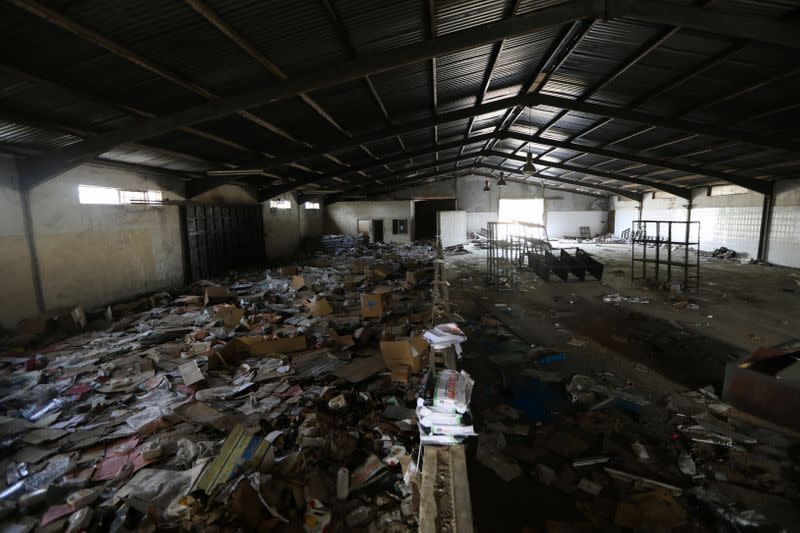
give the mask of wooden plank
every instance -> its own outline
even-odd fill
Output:
[[[420,497],[419,529],[421,533],[433,533],[444,531],[459,533],[471,533],[474,532],[464,445],[438,447],[425,446],[423,452],[422,479]]]

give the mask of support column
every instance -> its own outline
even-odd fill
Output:
[[[769,235],[771,228],[771,223],[774,206],[774,184],[770,184],[770,190],[769,194],[765,194],[763,199],[759,237],[757,259],[761,261],[767,261],[769,245]]]

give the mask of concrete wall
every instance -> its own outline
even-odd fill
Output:
[[[29,195],[33,238],[38,259],[44,307],[46,311],[79,304],[87,309],[166,288],[176,288],[184,285],[180,214],[178,206],[145,206],[83,205],[79,203],[78,186],[82,184],[137,190],[160,189],[164,200],[184,200],[185,191],[182,182],[147,173],[86,164],[78,167],[33,189]],[[22,318],[38,314],[31,263],[23,218],[22,197],[16,185],[16,170],[12,157],[0,157],[0,291],[4,305],[0,306],[0,325],[10,330]],[[234,185],[222,185],[192,200],[201,203],[236,205],[258,204],[253,192]]]
[[[800,180],[786,180],[775,184],[775,203],[772,215],[772,222],[769,235],[768,254],[769,261],[778,264],[800,268]]]
[[[265,247],[267,259],[271,261],[287,260],[293,256],[305,239],[314,239],[322,235],[323,223],[323,209],[315,210],[305,209],[304,203],[299,204],[294,196],[290,194],[284,196],[290,203],[290,209],[283,209],[271,208],[268,201],[262,203],[262,208],[264,219],[264,225]]]
[[[374,220],[379,219],[383,220],[384,242],[410,243],[414,234],[413,217],[413,202],[409,200],[385,200],[383,201],[359,201],[337,202],[327,206],[325,210],[325,233],[355,234],[357,230],[357,219],[363,219]],[[409,230],[407,234],[393,235],[392,230],[392,219],[407,219],[409,223]]]
[[[45,306],[47,310],[77,304],[88,308],[158,289],[180,286],[184,281],[179,207],[80,205],[78,198],[78,184],[105,186],[137,190],[161,189],[163,199],[180,200],[181,196],[167,190],[161,179],[116,169],[83,165],[35,188],[31,194],[31,207]]]
[[[482,176],[469,176],[422,185],[399,191],[395,191],[379,198],[420,200],[434,198],[456,198],[458,209],[467,211],[467,232],[477,232],[482,228],[486,228],[488,221],[498,221],[499,203],[500,199],[517,199],[542,198],[542,189],[539,185],[511,182],[505,187],[497,187],[495,181],[491,181],[491,190],[487,192],[483,190],[486,178]],[[545,193],[545,223],[550,237],[557,237],[578,235],[579,226],[589,226],[593,234],[602,232],[609,207],[606,199],[589,195],[577,194],[555,188],[546,188]]]
[[[258,205],[257,192],[235,184],[223,184],[204,193],[191,198],[192,203],[197,203],[215,205]]]
[[[37,310],[31,266],[23,220],[22,200],[16,184],[16,167],[13,158],[0,155],[0,301],[0,326],[11,329],[20,318],[36,314]]]
[[[744,258],[757,258],[763,203],[763,195],[753,192],[715,196],[708,195],[706,187],[693,190],[691,220],[700,222],[700,249],[708,252],[723,246],[735,250]],[[796,180],[785,180],[776,183],[774,207],[767,251],[767,260],[778,265],[800,267],[800,183]],[[687,220],[687,200],[658,193],[655,199],[649,193],[644,200],[642,210],[642,219],[661,220]],[[632,201],[621,201],[618,197],[612,200],[612,207],[615,211],[615,234],[619,235],[623,230],[631,227],[631,222],[638,218],[637,203]]]

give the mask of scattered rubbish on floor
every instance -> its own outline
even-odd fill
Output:
[[[607,303],[620,303],[624,302],[642,304],[648,304],[650,303],[649,299],[641,297],[624,297],[617,293],[616,293],[603,296],[603,301]]]
[[[321,240],[324,251],[293,264],[261,271],[232,273],[226,278],[196,282],[182,293],[162,294],[86,312],[79,308],[23,321],[2,358],[0,440],[4,473],[0,493],[3,521],[15,531],[28,531],[36,524],[48,531],[150,531],[181,528],[197,530],[270,530],[282,524],[291,530],[324,531],[361,527],[379,531],[417,529],[417,507],[410,501],[421,436],[457,442],[474,433],[469,405],[473,381],[465,372],[443,371],[426,376],[432,394],[417,397],[429,347],[459,351],[466,337],[456,324],[445,321],[432,328],[429,272],[435,255],[431,245],[368,245],[362,237],[325,235]],[[91,329],[87,317],[101,316],[106,330]]]

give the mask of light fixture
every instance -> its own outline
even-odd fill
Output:
[[[234,176],[257,175],[266,175],[262,169],[232,169],[228,170],[210,170],[205,173],[209,176]]]
[[[530,139],[532,136],[532,132],[531,109],[529,105],[528,110],[529,138],[527,145],[528,145],[528,150],[527,159],[525,164],[521,170],[526,174],[532,176],[536,173],[536,169],[533,163],[531,150],[530,145]]]
[[[532,156],[529,150],[527,155],[527,159],[522,169],[525,174],[532,176],[536,174],[536,169],[533,163]]]
[[[500,171],[500,175],[499,177],[498,184],[497,182],[498,187],[505,187],[507,184],[505,180],[504,175],[502,171]]]
[[[490,192],[491,190],[490,186],[489,181],[490,180],[486,179],[484,188],[483,189],[484,192]]]

